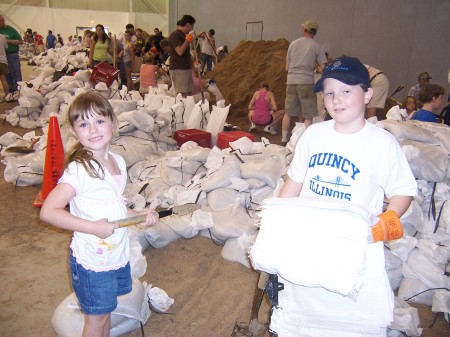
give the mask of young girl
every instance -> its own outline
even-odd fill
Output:
[[[153,65],[154,57],[153,53],[149,52],[144,55],[143,59],[143,63],[140,69],[140,83],[139,92],[143,95],[149,92],[149,87],[156,87],[157,83],[157,79],[161,76],[160,67]]]
[[[250,121],[250,127],[249,131],[256,131],[256,125],[265,125],[264,131],[273,135],[278,134],[274,127],[280,123],[284,115],[284,110],[276,111],[277,107],[274,95],[269,89],[268,82],[262,81],[260,85],[260,89],[255,92],[249,104],[248,108],[249,110],[248,117]]]
[[[117,297],[128,293],[132,290],[129,258],[130,254],[130,246],[126,228],[118,228],[118,225],[108,222],[137,214],[126,207],[123,196],[127,177],[125,160],[120,156],[109,151],[111,141],[118,122],[108,101],[96,93],[89,92],[77,96],[69,108],[68,117],[71,127],[71,131],[79,141],[68,153],[65,170],[57,185],[47,197],[42,207],[40,215],[42,220],[57,227],[74,231],[70,248],[69,263],[73,287],[82,311],[86,314],[83,336],[109,336],[111,317],[110,313],[117,307]],[[150,210],[142,226],[149,226],[157,222],[157,216]],[[70,202],[70,213],[64,208]]]
[[[407,119],[411,119],[414,115],[417,110],[417,104],[416,100],[414,96],[407,96],[404,101],[401,108],[406,109],[407,115],[408,113]]]

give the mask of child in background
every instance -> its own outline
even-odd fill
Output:
[[[0,81],[2,84],[3,89],[5,94],[9,93],[9,86],[7,81],[6,76],[9,72],[7,58],[5,49],[6,49],[8,45],[7,42],[6,38],[4,35],[0,34]],[[0,102],[5,100],[5,97],[1,97]]]
[[[337,200],[364,207],[372,213],[394,220],[402,216],[409,206],[413,196],[417,194],[417,187],[415,179],[399,144],[391,134],[365,120],[365,109],[373,94],[368,71],[357,58],[343,57],[334,60],[324,69],[322,77],[314,86],[314,92],[323,91],[325,107],[333,119],[312,125],[307,128],[297,143],[292,162],[288,170],[288,178],[280,193],[280,197],[320,198],[325,201]],[[393,319],[394,297],[385,269],[383,241],[367,244],[366,257],[365,273],[370,271],[359,291],[358,297],[354,300],[320,287],[307,287],[296,285],[278,276],[280,282],[284,284],[284,289],[278,292],[278,307],[274,307],[271,320],[271,329],[283,337],[322,336],[332,337],[353,336],[387,336],[387,328]],[[386,209],[393,212],[383,212],[384,196],[390,198]],[[298,258],[314,259],[314,256],[299,256]],[[355,327],[355,321],[364,322]],[[325,189],[333,193],[320,193]],[[348,321],[340,319],[348,316]]]
[[[140,83],[139,92],[143,95],[149,92],[149,87],[156,87],[158,78],[162,75],[159,67],[154,64],[154,57],[153,53],[149,52],[144,55],[143,59],[143,63],[140,69]]]
[[[250,123],[250,127],[249,131],[252,132],[256,131],[256,125],[265,125],[264,131],[273,135],[277,134],[276,128],[274,127],[280,123],[284,115],[284,110],[277,111],[277,107],[274,95],[269,89],[269,85],[267,81],[262,81],[259,90],[255,92],[249,104],[248,109],[249,109],[248,116]]]
[[[437,118],[432,111],[441,108],[442,102],[443,102],[444,88],[437,84],[424,84],[419,91],[418,98],[419,96],[419,101],[423,104],[422,108],[417,111],[411,119],[411,120],[415,120],[427,122],[437,122]]]
[[[129,293],[132,289],[129,258],[130,258],[130,244],[126,228],[118,228],[118,225],[107,222],[138,214],[134,211],[127,208],[123,196],[127,180],[126,165],[122,157],[110,151],[111,141],[118,122],[111,106],[108,101],[96,93],[88,92],[77,96],[69,107],[68,116],[72,132],[79,141],[68,153],[65,170],[57,185],[47,197],[41,209],[40,216],[42,220],[57,227],[74,231],[70,249],[69,261],[72,284],[80,306],[86,316],[83,336],[109,336],[111,317],[111,312],[117,307],[117,296]],[[151,209],[147,213],[146,222],[140,225],[145,227],[155,224],[158,219]],[[64,208],[70,202],[70,213]]]
[[[404,101],[402,105],[402,109],[405,109],[407,113],[407,118],[405,119],[411,119],[414,115],[417,110],[417,104],[416,100],[414,96],[407,96]]]

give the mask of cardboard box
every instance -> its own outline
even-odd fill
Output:
[[[199,146],[209,148],[211,148],[211,133],[198,129],[186,129],[184,130],[176,130],[174,134],[174,138],[179,146],[180,146],[186,142],[191,141],[192,141],[196,142]]]
[[[220,149],[224,149],[229,147],[229,143],[237,140],[243,137],[247,137],[248,138],[252,141],[254,140],[254,135],[250,133],[248,133],[241,131],[225,131],[227,132],[222,132],[218,133],[217,145]]]

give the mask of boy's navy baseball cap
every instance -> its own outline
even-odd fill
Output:
[[[322,76],[316,83],[314,86],[313,91],[315,93],[323,91],[323,84],[324,80],[328,78],[332,78],[342,82],[349,85],[358,85],[360,84],[366,86],[367,88],[370,87],[370,79],[368,71],[366,67],[361,63],[359,59],[351,57],[339,57],[334,60],[324,68]]]

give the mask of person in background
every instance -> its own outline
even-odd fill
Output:
[[[222,46],[218,47],[216,52],[217,56],[218,57],[217,62],[221,62],[228,54],[228,49],[227,45]]]
[[[264,131],[273,135],[277,134],[275,127],[280,124],[284,114],[284,110],[277,110],[277,104],[273,93],[269,89],[269,85],[267,81],[262,81],[259,90],[254,93],[248,107],[249,111],[248,116],[250,123],[250,127],[249,131],[252,132],[256,131],[256,125],[265,125]]]
[[[44,43],[43,38],[43,36],[39,34],[35,31],[36,32],[33,32],[35,48],[37,54],[39,54],[45,51]]]
[[[20,35],[12,26],[6,25],[4,16],[0,14],[0,34],[4,35],[7,43],[6,54],[9,73],[6,76],[8,84],[9,91],[6,95],[5,100],[10,101],[17,100],[19,95],[18,86],[18,82],[22,81],[22,77],[20,61],[19,54],[18,56],[19,47],[23,42]]]
[[[6,76],[9,72],[8,67],[6,52],[7,44],[6,38],[4,35],[0,34],[0,81],[2,84],[3,89],[6,97],[8,92],[9,94],[9,89],[8,82]],[[4,101],[5,97],[0,97],[0,102]]]
[[[124,34],[122,57],[123,57],[124,68],[125,72],[127,89],[129,90],[133,90],[132,76],[131,76],[135,61],[135,57],[134,46],[132,42],[132,31],[127,30]]]
[[[302,36],[298,39],[290,43],[287,54],[286,60],[287,82],[285,106],[286,108],[282,123],[282,135],[281,144],[286,145],[291,127],[291,122],[293,116],[300,122],[303,121],[306,127],[312,124],[313,117],[318,116],[317,103],[316,95],[312,91],[314,83],[314,70],[317,69],[320,73],[327,60],[323,47],[314,40],[319,28],[317,22],[313,20],[307,20],[302,25]]]
[[[52,32],[52,30],[48,30],[48,34],[46,38],[46,47],[47,51],[49,49],[55,48],[56,42],[57,42],[57,38],[55,36]]]
[[[201,58],[203,66],[202,67],[202,73],[211,72],[212,68],[216,46],[215,45],[215,29],[211,29],[206,33],[202,33],[198,35],[198,39],[202,39]],[[206,65],[206,71],[204,70]]]
[[[161,74],[161,70],[158,66],[154,65],[154,57],[153,53],[146,53],[143,57],[143,63],[140,69],[140,83],[139,92],[143,95],[149,92],[149,87],[157,87],[157,81]]]
[[[305,130],[295,147],[294,156],[287,173],[288,177],[280,193],[280,198],[291,198],[296,197],[307,200],[311,198],[325,202],[338,202],[350,206],[363,206],[372,214],[387,221],[399,222],[399,218],[405,213],[417,191],[417,184],[404,154],[398,142],[389,132],[370,123],[365,120],[365,109],[371,98],[373,92],[370,86],[370,77],[366,68],[357,58],[343,57],[336,59],[326,66],[321,77],[314,87],[314,92],[323,91],[325,107],[333,119],[312,125]],[[393,320],[394,296],[386,273],[383,241],[372,243],[367,243],[364,281],[356,299],[352,299],[321,287],[298,286],[278,275],[278,282],[284,283],[284,289],[278,292],[278,307],[273,307],[270,328],[280,336],[386,336],[388,327]],[[364,324],[360,322],[360,327],[355,327],[355,314],[364,319]],[[314,264],[314,256],[297,256],[298,259],[311,259]],[[384,208],[385,197],[390,200]]]
[[[64,42],[63,39],[60,34],[57,34],[57,42],[60,46],[60,47],[64,46]]]
[[[370,78],[370,83],[373,90],[373,96],[366,109],[366,118],[377,117],[377,111],[384,109],[389,88],[389,81],[387,77],[383,72],[372,66],[365,64],[365,66],[368,70]]]
[[[83,48],[90,48],[91,40],[93,33],[89,30],[85,30],[83,35],[82,44]]]
[[[415,120],[427,122],[437,122],[436,115],[432,112],[435,110],[440,109],[443,101],[444,88],[437,84],[430,84],[430,83],[422,86],[419,92],[419,101],[423,103],[422,108],[417,111],[411,119],[411,120]]]
[[[143,36],[143,30],[139,28],[137,28],[135,32],[136,40],[136,42],[134,46],[136,56],[141,57],[143,56],[143,49],[145,45],[145,42]]]
[[[132,286],[130,267],[130,244],[126,227],[122,228],[117,224],[109,222],[139,214],[126,206],[123,195],[127,181],[126,164],[123,157],[110,151],[111,142],[118,125],[118,120],[109,102],[97,93],[88,92],[76,96],[68,110],[68,118],[71,131],[78,141],[67,155],[67,163],[63,174],[55,188],[51,191],[42,205],[40,216],[42,220],[54,226],[74,232],[69,253],[69,267],[74,291],[81,309],[85,316],[85,323],[82,336],[110,336],[111,313],[117,306],[117,297],[131,292]],[[153,210],[148,210],[141,215],[147,215],[141,226],[146,227],[156,224],[158,220]],[[70,211],[65,207],[70,203]]]
[[[97,23],[96,27],[96,31],[93,36],[90,43],[89,58],[89,62],[88,66],[93,67],[99,63],[107,61],[107,53],[110,41],[109,37],[106,33],[103,25]]]
[[[432,79],[432,78],[428,72],[423,72],[418,75],[418,83],[411,87],[410,92],[409,90],[408,96],[412,96],[415,97],[418,104],[421,105],[421,103],[419,100],[419,92],[421,88],[425,85],[429,83],[430,79]]]
[[[407,96],[402,104],[402,109],[405,109],[407,113],[407,118],[405,119],[411,119],[414,115],[417,110],[417,104],[416,100],[414,96]]]
[[[190,45],[196,37],[195,31],[193,31],[195,23],[195,19],[190,15],[184,15],[177,23],[177,29],[169,36],[170,60],[169,70],[171,78],[176,94],[180,93],[184,96],[188,95],[194,90],[191,66],[191,60]]]
[[[162,33],[159,29],[160,28],[154,28],[154,47],[156,47],[160,53],[161,52],[163,51],[161,46],[160,44],[164,37]]]

